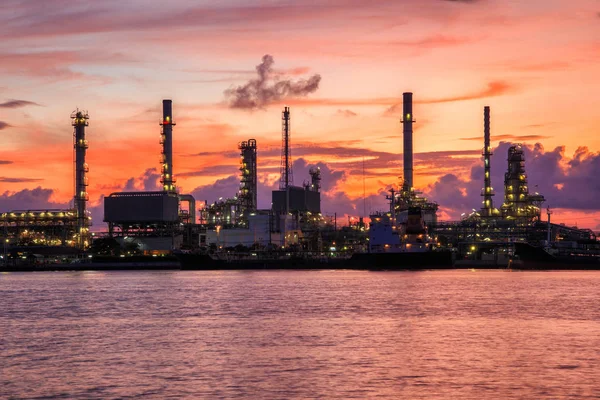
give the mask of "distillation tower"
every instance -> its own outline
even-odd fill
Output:
[[[491,183],[491,156],[493,155],[491,147],[490,118],[490,107],[485,105],[484,110],[484,148],[482,154],[484,158],[484,187],[481,194],[483,198],[483,206],[480,214],[484,217],[490,217],[498,213],[494,208],[493,203],[493,197],[494,195]]]
[[[284,107],[282,114],[282,138],[281,171],[280,185],[279,186],[280,190],[287,190],[288,187],[293,184],[293,175],[291,163],[290,129],[290,111],[289,107]]]
[[[502,216],[507,219],[511,219],[515,220],[519,223],[529,223],[535,220],[540,220],[541,216],[541,205],[545,201],[544,196],[537,194],[531,195],[529,194],[527,177],[525,169],[525,157],[522,145],[519,144],[509,147],[508,154],[508,169],[505,175],[505,192],[504,203],[502,207]]]
[[[72,125],[74,128],[73,141],[74,139],[74,157],[75,183],[74,204],[77,221],[77,247],[84,250],[88,245],[89,219],[86,213],[86,207],[89,197],[87,192],[88,182],[87,174],[89,169],[86,160],[86,152],[88,148],[88,142],[85,135],[85,129],[88,125],[89,116],[86,111],[81,111],[77,109],[71,115]]]
[[[241,217],[244,225],[247,225],[248,217],[250,213],[257,210],[257,182],[257,143],[255,139],[248,139],[250,140],[241,142],[238,147],[240,151],[241,161],[240,171],[241,171],[240,191],[238,196],[240,201],[241,213]]]

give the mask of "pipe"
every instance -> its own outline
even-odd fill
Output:
[[[196,224],[196,202],[194,197],[190,194],[180,194],[179,197],[180,202],[188,202],[188,206],[191,224]]]

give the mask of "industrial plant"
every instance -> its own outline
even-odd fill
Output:
[[[86,152],[88,148],[88,142],[86,138],[86,128],[90,122],[88,112],[77,109],[71,115],[73,129],[74,186],[73,207],[66,209],[18,210],[1,211],[0,220],[4,235],[4,253],[2,257],[6,259],[9,248],[12,253],[43,254],[65,254],[74,255],[87,249],[90,244],[90,237],[89,228],[91,224],[91,218],[86,208],[89,197],[87,192],[89,167],[86,161]]]
[[[261,252],[282,252],[310,257],[340,257],[354,253],[396,254],[411,253],[452,252],[457,263],[475,261],[503,265],[514,257],[514,243],[525,243],[549,249],[561,243],[597,242],[592,230],[573,228],[551,223],[549,207],[546,221],[542,220],[544,195],[529,192],[523,147],[515,144],[508,151],[502,205],[495,208],[491,174],[491,109],[486,105],[483,115],[483,163],[484,173],[481,207],[463,215],[460,221],[438,221],[438,204],[425,198],[415,188],[413,169],[413,93],[404,93],[401,123],[403,127],[403,172],[400,184],[388,192],[389,209],[371,214],[369,226],[363,221],[338,229],[337,218],[332,222],[321,214],[321,170],[312,167],[302,185],[294,185],[292,149],[291,109],[284,106],[281,116],[281,159],[279,188],[272,191],[270,209],[258,209],[258,192],[259,147],[255,138],[239,142],[239,191],[210,204],[206,201],[199,202],[199,208],[193,195],[178,193],[173,157],[175,119],[172,100],[163,100],[159,142],[161,146],[159,157],[162,191],[114,192],[104,198],[104,219],[109,229],[92,237],[90,233],[91,218],[86,208],[89,197],[87,192],[89,167],[86,163],[88,112],[77,110],[72,113],[74,165],[74,191],[72,207],[62,210],[2,210],[1,220],[4,236],[4,261],[26,258],[92,257],[95,243],[103,241],[114,247],[105,253],[115,255],[115,247],[129,252],[116,251],[122,257],[130,254],[160,256],[183,252],[198,252],[219,257],[235,248],[237,253],[244,251],[255,257]]]

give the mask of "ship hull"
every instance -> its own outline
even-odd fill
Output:
[[[515,245],[515,254],[518,258],[515,268],[523,270],[600,270],[600,254],[583,256],[575,255],[567,255],[555,256],[548,253],[541,247],[537,247],[524,243],[519,243]]]

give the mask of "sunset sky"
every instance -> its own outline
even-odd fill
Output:
[[[530,187],[544,194],[555,211],[554,221],[600,230],[600,67],[600,1],[596,0],[419,0],[313,0],[125,1],[3,0],[0,15],[0,210],[66,206],[73,194],[71,112],[77,108],[89,110],[89,194],[96,224],[102,220],[101,197],[115,191],[157,188],[161,99],[174,100],[174,171],[180,191],[211,202],[222,196],[234,196],[238,187],[238,142],[254,137],[258,144],[260,189],[258,206],[269,207],[271,189],[278,184],[281,146],[281,109],[290,105],[295,185],[307,179],[309,166],[318,164],[323,169],[323,212],[358,216],[384,207],[383,190],[399,183],[402,171],[401,98],[404,91],[414,92],[415,186],[441,205],[442,219],[454,219],[461,213],[481,206],[483,127],[483,106],[491,106],[495,206],[500,206],[508,143],[525,143]],[[276,82],[313,86],[239,108],[231,93],[259,76],[256,68],[267,54],[275,60],[264,84],[268,88]],[[366,197],[363,203],[363,159]]]

